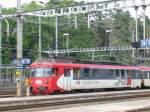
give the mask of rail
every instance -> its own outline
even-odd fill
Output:
[[[135,91],[127,91],[117,92],[113,92],[107,93],[109,92],[101,93],[86,94],[76,95],[69,95],[59,96],[61,95],[53,96],[48,96],[40,98],[29,97],[28,99],[26,98],[13,98],[13,100],[10,100],[10,98],[6,101],[0,101],[0,111],[3,111],[25,109],[42,107],[53,106],[67,105],[74,104],[82,103],[93,102],[99,102],[119,100],[135,98],[146,97],[150,97],[150,90],[141,90],[137,91],[133,90]]]

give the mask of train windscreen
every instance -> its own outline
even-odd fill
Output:
[[[37,68],[35,69],[31,69],[31,72],[30,77],[46,77],[50,76],[54,74],[54,70],[51,68]]]

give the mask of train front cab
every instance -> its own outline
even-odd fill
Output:
[[[59,88],[58,88],[57,84],[56,84],[59,77],[60,77],[60,73],[58,72],[60,72],[58,68],[46,67],[35,67],[37,68],[32,68],[31,71],[30,78],[29,76],[30,83],[31,93],[34,94],[50,94],[55,92],[56,91],[61,89]]]

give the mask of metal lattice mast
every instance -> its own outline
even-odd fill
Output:
[[[55,48],[56,52],[58,51],[58,17],[56,15],[55,20]],[[56,55],[57,57],[58,55],[58,54],[57,52]]]
[[[39,48],[38,57],[40,60],[41,56],[41,16],[39,16]]]

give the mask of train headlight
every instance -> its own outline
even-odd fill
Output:
[[[40,80],[36,80],[35,83],[38,84],[42,84],[42,81]]]

